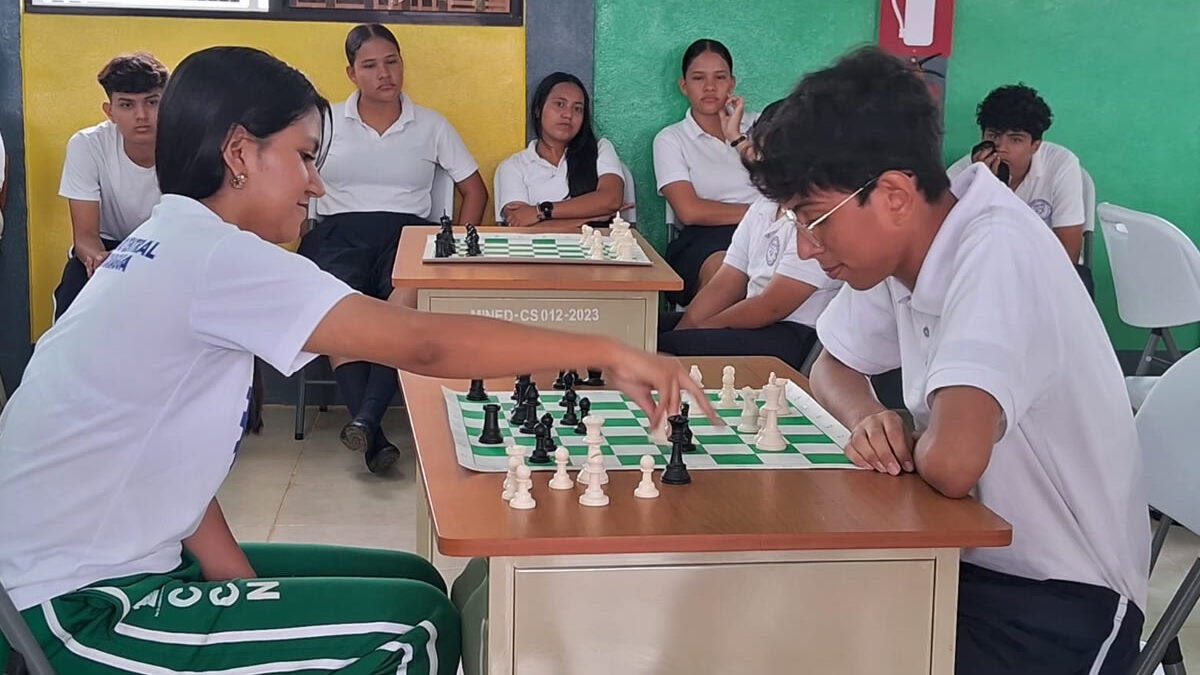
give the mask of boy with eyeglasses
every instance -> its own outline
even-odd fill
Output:
[[[805,77],[769,126],[755,137],[759,157],[748,162],[753,183],[768,197],[791,209],[797,222],[797,251],[847,284],[818,320],[818,334],[826,350],[813,367],[811,381],[816,398],[853,432],[845,452],[858,466],[893,475],[914,471],[941,493],[956,498],[972,495],[1013,525],[1012,546],[964,551],[960,576],[956,672],[964,675],[1093,673],[1124,674],[1137,654],[1147,592],[1149,529],[1138,442],[1121,372],[1102,325],[1058,240],[1031,210],[983,164],[972,165],[950,183],[942,167],[940,113],[919,78],[898,61],[873,47],[847,54],[833,66]],[[866,376],[902,366],[905,402],[915,422],[915,432],[875,399]]]

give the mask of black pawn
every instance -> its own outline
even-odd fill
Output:
[[[475,402],[488,401],[488,396],[485,390],[483,380],[481,379],[473,379],[471,381],[470,388],[466,396],[467,400]]]
[[[598,369],[587,369],[588,377],[584,384],[591,386],[604,386],[605,382],[602,376],[602,371]]]
[[[690,475],[683,459],[683,444],[678,442],[673,442],[671,456],[665,468],[660,477],[661,483],[671,485],[680,485],[689,484],[691,481]]]
[[[540,422],[545,425],[549,429],[553,429],[554,421],[552,415],[548,412],[541,416]]]
[[[539,423],[535,425],[534,435],[536,439],[534,448],[529,458],[529,462],[535,464],[548,464],[553,461],[548,450],[547,443],[549,436],[549,429],[543,424]]]
[[[565,370],[559,370],[556,378],[552,385],[555,390],[561,390],[565,389],[565,384],[564,380]]]
[[[533,381],[529,382],[524,391],[523,400],[528,401],[532,401],[535,407],[539,404],[540,394],[536,385]]]
[[[573,427],[581,423],[581,419],[577,417],[575,409],[576,405],[574,400],[568,399],[567,404],[566,411],[560,421],[560,425]]]
[[[533,434],[538,423],[537,414],[537,405],[535,401],[527,399],[523,406],[526,412],[522,426],[519,428],[519,432],[525,434]]]
[[[685,402],[681,402],[680,409],[680,415],[685,419],[689,419],[690,405],[688,402],[684,401]]]
[[[494,445],[499,444],[503,442],[503,438],[499,424],[499,414],[500,406],[497,404],[485,404],[484,409],[485,416],[482,432],[479,438],[479,442],[483,444]]]
[[[531,375],[519,375],[516,380],[514,387],[514,391],[510,398],[514,401],[521,402],[524,400],[524,393],[526,388],[531,382]]]
[[[579,416],[580,420],[579,423],[574,430],[576,434],[586,434],[587,429],[583,421],[590,413],[591,403],[589,397],[582,397],[579,401],[579,407],[580,411]]]

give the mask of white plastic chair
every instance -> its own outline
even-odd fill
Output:
[[[1097,214],[1104,236],[1112,270],[1119,317],[1131,326],[1152,329],[1135,374],[1144,375],[1155,358],[1159,340],[1164,341],[1172,362],[1179,359],[1180,353],[1169,328],[1200,321],[1200,250],[1182,231],[1162,218],[1107,203],[1098,205]]]
[[[626,164],[622,161],[622,176],[624,184],[623,203],[632,204],[636,204],[636,188],[634,182],[634,178],[630,170]],[[637,210],[635,206],[620,212],[622,219],[632,224],[637,224]]]
[[[1143,452],[1145,483],[1150,505],[1163,514],[1154,534],[1151,555],[1152,568],[1157,559],[1170,526],[1175,523],[1195,533],[1200,533],[1200,476],[1194,430],[1195,413],[1200,407],[1200,352],[1193,352],[1176,362],[1161,378],[1137,413],[1135,421]],[[1200,557],[1193,564],[1153,630],[1135,665],[1133,675],[1151,675],[1161,662],[1166,675],[1184,675],[1184,669],[1177,642],[1178,633],[1200,597]]]
[[[1082,194],[1084,204],[1085,218],[1083,226],[1083,241],[1079,263],[1091,270],[1093,265],[1093,244],[1096,221],[1096,189],[1093,179],[1087,171],[1081,167],[1083,186]]]
[[[0,584],[0,630],[9,646],[0,644],[0,649],[8,649],[10,645],[14,653],[9,654],[9,663],[6,667],[5,673],[36,675],[54,675],[54,671],[48,662],[44,653],[29,629],[23,618],[2,586]],[[14,659],[19,659],[19,666],[14,663]]]

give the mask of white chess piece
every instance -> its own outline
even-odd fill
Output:
[[[788,378],[777,378],[774,384],[778,387],[777,412],[777,418],[786,415],[790,409],[790,405],[787,398],[787,387],[790,381]]]
[[[605,441],[601,431],[604,422],[604,418],[594,414],[589,414],[583,420],[586,431],[584,442],[588,444],[601,444]]]
[[[567,467],[569,460],[569,452],[565,446],[559,446],[555,452],[555,460],[557,468],[555,473],[549,482],[549,488],[557,490],[567,490],[574,488],[574,482],[570,477],[567,471]]]
[[[622,218],[618,212],[614,217],[611,224],[611,230],[616,231],[621,230],[626,231],[630,228],[630,224]]]
[[[755,446],[757,450],[772,452],[781,451],[787,448],[787,444],[779,429],[777,416],[778,412],[778,386],[774,384],[767,384],[764,388],[764,408],[766,412],[766,421],[757,436]]]
[[[601,484],[607,484],[609,480],[606,469],[603,464],[602,452],[600,443],[588,443],[588,453],[583,466],[578,473],[576,479],[576,483],[582,485],[588,485],[592,480],[596,476]],[[589,467],[590,461],[593,456],[601,457],[601,462],[598,471],[592,471]]]
[[[517,467],[523,464],[523,456],[516,456],[509,454],[507,460],[507,472],[503,486],[502,498],[506,501],[511,500],[516,491],[516,471]]]
[[[609,497],[604,493],[601,481],[597,480],[590,480],[586,490],[579,496],[579,504],[586,506],[605,506],[609,504]],[[595,455],[588,458],[588,472],[594,477],[598,476],[602,470],[603,466],[603,458],[599,455]]]
[[[640,463],[640,469],[643,477],[634,492],[634,496],[639,498],[650,499],[659,497],[659,491],[653,482],[652,475],[655,464],[653,456],[647,454],[642,456]]]
[[[587,248],[590,244],[594,229],[592,226],[585,224],[580,227],[581,236],[580,243],[581,247]]]
[[[665,418],[662,424],[657,428],[650,429],[649,438],[651,442],[660,445],[664,445],[668,444],[669,428],[669,423]]]
[[[750,387],[745,387],[742,389],[743,409],[737,431],[741,433],[757,433],[759,429],[758,420],[757,393]]]
[[[616,246],[618,259],[624,261],[631,261],[634,259],[633,250],[633,240],[623,238],[618,241]]]
[[[729,364],[723,367],[722,382],[722,386],[717,403],[717,408],[734,408],[737,406],[736,393],[734,386],[735,378],[735,368]]]
[[[523,510],[532,509],[536,507],[536,502],[531,495],[531,489],[532,485],[531,474],[529,467],[523,464],[516,468],[517,484],[516,493],[508,503],[511,508]]]
[[[605,259],[604,245],[602,239],[596,236],[593,236],[590,252],[590,258],[596,260],[601,260]]]
[[[690,377],[702,390],[704,386],[702,374],[698,365],[693,364],[689,372]]]
[[[758,425],[760,428],[765,426],[766,412],[765,406],[759,408]],[[776,383],[776,374],[772,371],[769,375],[767,383],[773,385]],[[765,402],[765,387],[764,385],[763,392],[763,399]]]

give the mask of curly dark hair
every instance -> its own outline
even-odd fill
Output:
[[[840,58],[832,67],[806,75],[767,121],[757,126],[752,140],[756,151],[745,163],[755,186],[771,200],[782,203],[823,189],[851,193],[887,170],[903,170],[915,176],[919,188],[929,201],[939,198],[950,186],[941,157],[942,128],[940,111],[921,79],[900,61],[876,47],[862,47]],[[859,194],[860,203],[866,201],[870,187]]]
[[[981,131],[991,129],[998,132],[1021,131],[1029,133],[1034,141],[1040,140],[1046,130],[1051,127],[1053,116],[1051,110],[1035,89],[1022,83],[1018,84],[1002,86],[989,93],[976,108],[976,119]]]
[[[150,53],[140,51],[132,54],[120,55],[109,61],[97,75],[97,80],[110,98],[115,93],[140,94],[147,93],[164,87],[168,79],[168,70],[165,65]]]

